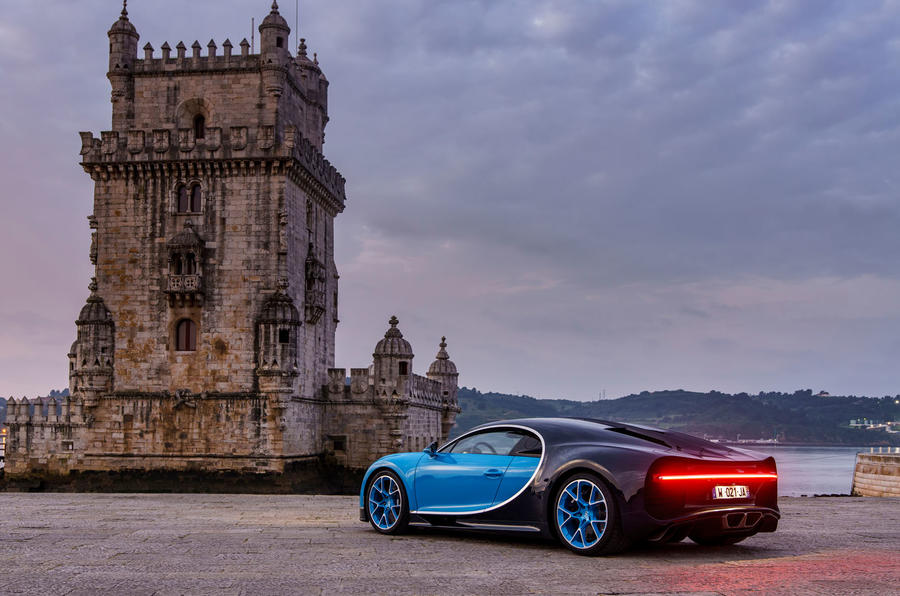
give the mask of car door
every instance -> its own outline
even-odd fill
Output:
[[[523,430],[518,432],[519,441],[510,451],[511,458],[494,499],[493,505],[499,505],[519,494],[528,484],[532,479],[541,461],[543,452],[543,445],[540,439],[532,433]]]
[[[490,507],[508,467],[513,458],[510,454],[522,437],[509,429],[491,429],[465,436],[432,455],[423,457],[417,466],[415,482],[418,513],[449,514],[474,513]]]

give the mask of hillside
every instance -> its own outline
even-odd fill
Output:
[[[864,418],[877,421],[900,421],[900,396],[877,398],[850,396],[816,396],[809,389],[793,393],[727,394],[716,392],[702,393],[679,390],[640,393],[612,400],[585,402],[556,399],[536,399],[532,397],[480,392],[475,389],[460,388],[459,401],[463,411],[451,433],[455,435],[475,425],[497,419],[540,416],[571,416],[620,420],[674,429],[712,438],[731,439],[769,439],[777,437],[779,441],[797,443],[864,445],[900,445],[900,434],[890,434],[883,431],[854,429],[849,427],[850,420]]]
[[[728,394],[714,391],[702,393],[679,390],[650,392],[629,395],[618,399],[587,402],[558,399],[537,399],[532,397],[480,391],[464,387],[459,389],[459,402],[463,410],[451,432],[452,437],[476,425],[495,420],[528,417],[557,416],[586,417],[619,420],[679,430],[711,438],[730,439],[777,439],[782,442],[863,446],[900,445],[900,433],[892,434],[883,431],[854,429],[848,426],[851,419],[866,419],[874,421],[900,421],[900,396],[876,398],[852,396],[816,396],[809,389],[792,393]],[[6,400],[0,397],[0,424],[6,419]],[[68,390],[50,392],[55,396],[68,395]]]

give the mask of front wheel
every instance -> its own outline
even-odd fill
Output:
[[[605,483],[595,475],[586,473],[577,475],[567,479],[556,494],[553,512],[553,520],[557,535],[565,546],[577,554],[588,555],[611,554],[623,550],[626,544],[623,535],[616,502],[612,493]]]
[[[366,508],[371,526],[379,532],[386,534],[397,534],[403,532],[408,525],[409,511],[406,495],[400,480],[392,471],[382,471],[375,474],[369,483],[366,493]]]

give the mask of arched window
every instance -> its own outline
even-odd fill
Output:
[[[194,117],[193,123],[195,139],[201,139],[205,137],[205,117],[201,114],[199,114]]]
[[[195,351],[197,348],[197,326],[191,319],[181,319],[176,326],[176,351]]]
[[[188,190],[184,185],[180,185],[177,190],[177,202],[176,209],[178,213],[184,213],[189,212],[190,205],[189,202]]]
[[[182,275],[184,267],[183,266],[182,258],[181,254],[176,254],[173,260],[173,266],[174,272],[173,270],[174,275]]]
[[[196,259],[194,253],[188,253],[185,258],[185,262],[184,273],[188,275],[196,274],[197,270],[196,263]]]
[[[191,212],[201,212],[201,188],[199,184],[196,184],[191,187],[190,198],[190,208]]]

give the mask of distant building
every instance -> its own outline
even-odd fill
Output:
[[[7,474],[66,473],[70,471],[171,470],[281,473],[292,466],[324,459],[358,469],[384,453],[421,447],[446,438],[457,414],[457,373],[443,342],[426,378],[412,373],[413,351],[393,319],[368,368],[352,369],[348,386],[345,369],[333,369],[338,310],[338,274],[334,261],[334,218],[345,209],[345,179],[322,155],[328,112],[328,81],[302,38],[295,56],[288,49],[290,29],[275,3],[259,27],[260,54],[251,54],[249,42],[208,44],[205,56],[199,43],[161,46],[161,57],[148,42],[138,59],[138,34],[125,9],[109,31],[112,128],[98,137],[82,132],[81,165],[94,182],[94,211],[88,218],[92,234],[89,258],[96,268],[89,296],[76,321],[77,337],[68,353],[70,392],[58,411],[29,410],[30,402],[9,400],[10,435]]]

